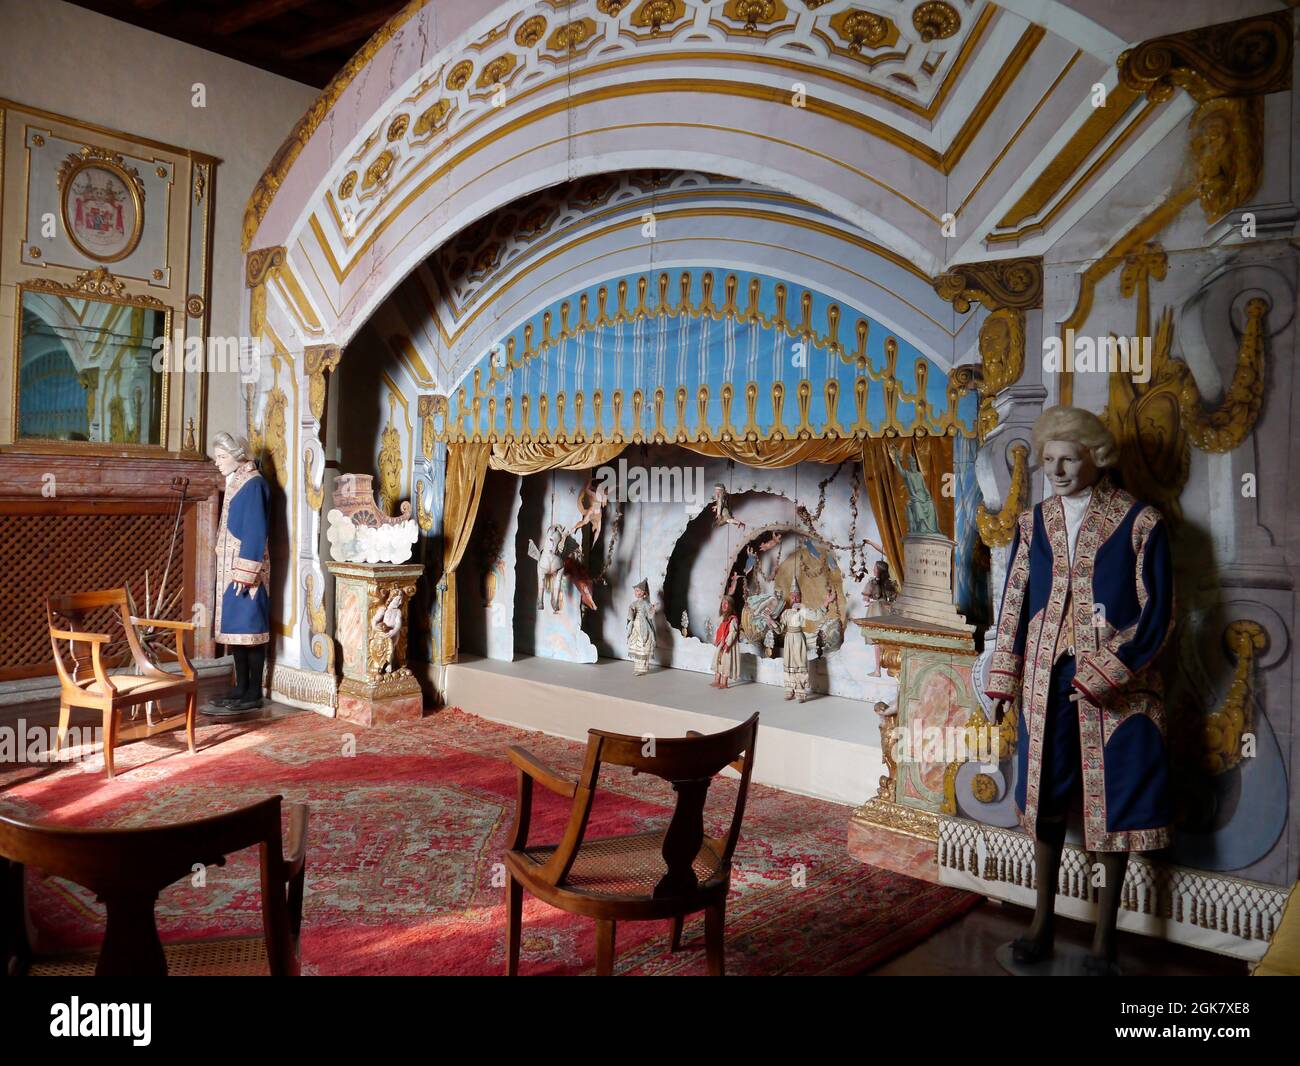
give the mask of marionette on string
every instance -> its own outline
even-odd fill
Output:
[[[834,599],[834,590],[828,587],[825,601],[822,608],[809,608],[802,603],[800,587],[796,576],[791,582],[790,605],[780,616],[783,644],[784,699],[789,700],[797,698],[799,703],[806,702],[810,692],[808,647],[805,623],[819,623],[825,618],[827,611]]]
[[[250,457],[246,441],[223,432],[215,436],[212,458],[225,479],[225,491],[216,541],[216,572],[214,639],[230,648],[235,664],[235,686],[214,701],[204,712],[211,715],[238,714],[261,707],[266,645],[269,641],[269,583],[270,563],[268,547],[270,488]]]
[[[740,676],[739,623],[732,598],[728,595],[719,602],[720,618],[714,634],[715,652],[713,662],[713,678],[710,683],[712,687],[725,689]]]
[[[634,674],[639,676],[647,673],[656,649],[655,612],[649,597],[649,588],[647,579],[642,579],[633,589],[633,600],[629,607],[627,618],[627,643],[629,656],[634,664]]]
[[[1115,974],[1116,923],[1129,852],[1164,848],[1171,840],[1171,814],[1161,678],[1154,664],[1173,626],[1172,568],[1168,532],[1158,511],[1116,486],[1105,472],[1119,456],[1114,437],[1096,416],[1082,409],[1060,406],[1045,410],[1034,426],[1033,442],[1054,495],[1019,516],[1010,551],[1006,581],[986,690],[998,721],[1019,702],[1015,799],[1025,829],[1036,838],[1037,905],[1029,932],[1011,945],[1014,960],[1028,965],[1048,958],[1053,950],[1055,900],[1069,808],[1075,799],[1082,799],[1084,842],[1101,874],[1096,930],[1086,972],[1095,975]]]

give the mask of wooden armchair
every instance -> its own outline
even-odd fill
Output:
[[[94,708],[102,713],[103,751],[107,779],[114,778],[114,749],[119,742],[158,731],[148,727],[120,728],[118,715],[123,709],[173,696],[186,697],[186,727],[189,752],[195,753],[194,733],[197,698],[197,678],[184,650],[184,633],[194,630],[192,623],[130,617],[126,589],[113,589],[46,598],[47,620],[56,669],[61,683],[59,723],[54,749],[57,754],[67,737],[71,707]],[[113,625],[120,625],[139,674],[108,675],[103,660],[104,646],[121,640],[107,633],[85,631],[84,626],[90,614],[106,610],[118,612]],[[134,626],[162,627],[175,633],[177,659],[182,672],[180,676],[163,671],[151,662],[141,646]],[[89,645],[89,671],[84,650],[78,654],[78,645]],[[67,645],[71,666],[65,661],[61,642]],[[67,629],[56,623],[56,618],[66,620]]]
[[[730,883],[731,861],[739,836],[752,769],[759,716],[755,713],[747,722],[722,733],[655,740],[652,756],[644,756],[645,739],[591,729],[584,765],[576,782],[549,768],[519,746],[509,748],[509,758],[517,768],[518,807],[505,862],[507,870],[507,975],[517,975],[524,889],[560,910],[595,918],[597,938],[597,975],[612,975],[617,921],[671,919],[671,950],[678,951],[684,916],[703,909],[709,974],[723,975],[725,905]],[[624,766],[668,780],[676,793],[675,811],[666,830],[601,839],[584,839],[602,763]],[[573,800],[563,840],[557,845],[528,846],[533,782]],[[742,775],[727,837],[716,839],[704,835],[703,810],[711,779],[729,764]]]
[[[97,830],[38,825],[0,816],[0,959],[9,975],[57,976],[147,976],[225,974],[298,975],[308,809],[304,804],[291,805],[287,858],[281,845],[281,799],[279,795],[228,813],[173,825],[146,828]],[[263,924],[263,937],[213,940],[161,945],[153,907],[161,888],[192,875],[194,864],[224,865],[227,854],[255,845],[260,848]],[[26,864],[92,889],[107,908],[107,925],[100,952],[33,960],[28,936],[22,871]]]

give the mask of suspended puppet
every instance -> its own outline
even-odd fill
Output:
[[[217,565],[214,640],[230,647],[234,660],[236,674],[235,687],[212,701],[216,708],[205,713],[239,713],[261,707],[265,646],[269,641],[269,583],[270,565],[268,543],[270,488],[249,456],[246,441],[223,431],[214,438],[213,460],[225,478],[225,491],[216,542]]]
[[[714,527],[720,527],[727,524],[736,526],[743,533],[747,525],[735,517],[730,513],[728,497],[725,486],[721,484],[715,485],[713,500],[711,504],[714,517]]]
[[[599,487],[596,478],[589,478],[584,488],[579,494],[577,501],[580,517],[568,535],[577,540],[578,531],[585,526],[591,527],[593,543],[599,539],[601,531],[603,509],[609,498],[607,488]]]
[[[1015,800],[1025,829],[1034,836],[1038,887],[1037,909],[1028,934],[1012,943],[1016,961],[1034,963],[1052,954],[1055,895],[1069,806],[1082,798],[1085,847],[1097,853],[1104,875],[1089,971],[1100,976],[1114,972],[1116,918],[1129,852],[1164,848],[1172,838],[1162,683],[1155,661],[1173,626],[1173,580],[1168,532],[1159,512],[1114,485],[1104,472],[1119,457],[1114,437],[1093,413],[1060,405],[1043,412],[1034,427],[1033,442],[1054,495],[1020,515],[1012,544],[987,689],[998,722],[1019,698]]]
[[[547,593],[551,596],[552,612],[560,613],[563,587],[564,567],[563,546],[568,537],[567,528],[556,523],[547,529],[544,549],[540,549],[530,538],[528,550],[529,556],[537,562],[536,572],[538,589],[536,609],[543,610]]]
[[[628,653],[633,662],[636,676],[648,673],[650,661],[656,651],[656,638],[654,609],[649,599],[648,581],[644,579],[633,588],[633,600],[629,607],[627,619],[627,631]]]

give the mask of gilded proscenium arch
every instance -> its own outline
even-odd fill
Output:
[[[513,1],[499,4],[471,25],[462,5],[442,6],[437,21],[424,18],[422,3],[411,3],[383,26],[334,79],[295,128],[254,190],[245,224],[244,247],[251,246],[255,232],[295,162],[321,125],[329,121],[357,75],[394,41],[413,18],[420,23],[418,56],[426,56],[431,44],[436,53],[420,71],[438,70],[448,89],[464,90],[492,46],[504,46],[513,61],[494,75],[507,84],[526,66],[529,52],[570,76],[576,60],[582,60],[600,38],[602,63],[608,63],[611,50],[679,48],[679,30],[690,29],[674,17],[663,33],[637,30],[640,5],[600,0],[593,5],[574,5],[561,15],[548,6]],[[864,96],[884,99],[895,111],[915,116],[915,121],[932,126],[985,33],[996,9],[987,4],[974,15],[950,9],[951,22],[937,38],[933,26],[903,26],[911,48],[924,49],[931,59],[914,77],[912,93],[930,93],[928,100],[909,96],[900,84],[889,79],[889,66],[873,80],[873,44],[844,38],[841,48],[818,22],[827,21],[840,5],[833,0],[824,14],[803,11],[793,4],[779,35],[751,57],[756,66],[777,63],[793,82],[818,75]],[[716,17],[727,12],[715,6],[714,11],[703,11],[724,34],[691,32],[691,59],[714,64],[719,57],[734,58],[733,52],[717,52],[718,44],[738,46],[770,37],[770,32],[740,21],[727,27]],[[587,23],[556,51],[556,39],[527,31],[528,21],[553,24],[585,14],[584,6],[596,17],[568,24]],[[388,83],[412,85],[417,71],[398,56]],[[454,104],[448,104],[426,121],[422,134]],[[333,136],[346,142],[353,131],[330,130]],[[898,59],[897,50],[880,54],[880,59]],[[475,96],[490,95],[491,85],[481,86]],[[809,41],[796,50],[797,34]],[[921,89],[925,77],[939,84]],[[533,18],[517,21],[531,8]],[[506,38],[511,28],[515,30],[513,43]],[[420,90],[434,80],[426,75]],[[419,91],[404,102],[415,102]],[[517,61],[521,49],[526,62]]]
[[[1019,66],[1023,65],[1023,61],[1034,49],[1036,44],[1043,36],[1043,31],[1038,27],[1031,26],[1024,30],[1022,36],[1011,52],[1010,59],[1006,61],[1000,72],[990,72],[996,74],[995,81],[995,90],[985,97],[963,128],[968,133],[955,136],[949,146],[943,149],[943,159],[939,160],[941,169],[951,165],[966,145],[970,143],[970,139],[974,132],[987,116],[988,111],[997,100],[999,92],[1004,92],[1014,78]],[[922,208],[929,213],[917,216],[922,223],[918,232],[929,235],[933,233],[933,216],[935,208]],[[350,331],[352,322],[359,321],[364,317],[362,308],[347,308],[347,323],[344,327],[344,331]],[[326,256],[333,252],[329,252],[330,245],[327,237],[322,244],[322,249],[320,263],[326,278],[329,278],[330,270]],[[366,242],[374,237],[374,231],[363,228],[357,234],[352,247],[364,246]],[[375,262],[373,255],[367,262],[370,277],[375,278],[377,266],[381,273],[384,268]],[[317,300],[330,300],[329,287],[322,285],[321,292],[315,295]],[[399,183],[405,179],[404,173],[400,173],[400,164],[396,164],[394,172],[394,182]],[[903,216],[894,217],[892,224],[895,228],[898,225],[911,226],[910,222],[906,222]],[[852,108],[841,109],[846,121],[853,120],[855,113]],[[387,220],[391,220],[391,214],[385,214],[382,219],[377,216],[377,225],[385,225]],[[788,107],[782,91],[779,95],[781,99],[781,107]],[[385,246],[380,248],[380,259],[388,253]],[[565,107],[572,107],[573,99],[561,102]],[[406,264],[409,259],[409,255],[403,255],[401,265]],[[414,127],[406,123],[402,128],[410,131]],[[356,153],[357,159],[364,159],[364,153]],[[807,148],[807,143],[801,143],[799,147],[803,150]],[[528,86],[524,86],[520,92],[526,92],[530,91]],[[367,285],[367,293],[374,291],[372,286]],[[320,220],[315,217],[315,224],[320,227]],[[894,187],[900,187],[900,183],[893,181]],[[294,250],[294,256],[299,257],[299,251]],[[341,293],[341,298],[346,302],[347,298]],[[558,105],[552,101],[550,108]],[[342,339],[342,334],[338,334],[337,339]],[[867,177],[874,177],[874,174],[867,174]],[[517,116],[517,118],[526,118],[526,116]],[[329,218],[329,212],[326,212],[326,218]],[[328,196],[333,196],[333,189]],[[301,265],[298,273],[302,273]],[[936,153],[940,149],[933,149]],[[376,133],[382,133],[381,129]],[[918,256],[912,255],[913,259]]]

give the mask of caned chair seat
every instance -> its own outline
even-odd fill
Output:
[[[666,832],[660,831],[629,836],[584,840],[578,849],[565,881],[565,887],[577,892],[614,898],[651,900],[654,888],[668,871],[662,852]],[[692,866],[700,885],[708,885],[719,873],[724,861],[719,844],[707,839],[701,846]],[[521,853],[538,866],[544,866],[558,849],[556,845],[528,848]]]
[[[168,976],[269,976],[270,972],[265,940],[261,936],[230,939],[163,944],[163,952]],[[27,976],[75,977],[80,976],[94,976],[99,959],[99,952],[45,957],[32,962],[26,970]]]
[[[759,715],[734,728],[710,736],[692,732],[681,738],[659,738],[647,751],[644,738],[590,729],[586,757],[577,778],[560,773],[517,745],[508,751],[517,772],[518,796],[515,821],[504,857],[507,876],[507,975],[519,972],[524,892],[561,910],[595,919],[597,975],[612,974],[618,921],[670,920],[670,950],[679,950],[685,916],[704,911],[707,971],[714,976],[724,973],[724,921],[734,851],[739,837],[752,770]],[[665,829],[603,838],[585,839],[602,765],[617,765],[670,782],[676,797],[672,818]],[[555,844],[528,844],[534,783],[572,802],[562,840]],[[704,834],[704,808],[711,780],[729,766],[741,775],[726,836],[716,839]]]
[[[189,682],[184,677],[163,679],[147,676],[118,674],[109,676],[117,696],[129,694],[138,697],[148,695],[152,698],[170,693],[181,693],[187,690]],[[77,683],[88,695],[105,696],[105,690],[100,682],[93,677],[80,679]]]
[[[130,829],[77,828],[31,823],[0,815],[0,974],[48,976],[295,975],[300,972],[299,946],[304,888],[308,811],[302,803],[289,806],[287,840],[282,829],[282,797],[274,796],[248,807],[186,822]],[[154,907],[161,891],[205,866],[224,865],[229,854],[256,847],[259,854],[263,935],[162,944],[157,927]],[[105,905],[104,935],[99,950],[35,957],[27,932],[31,925],[26,903],[26,867],[81,885]]]

